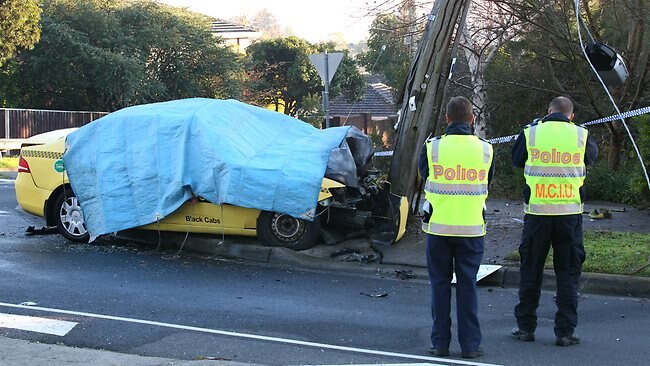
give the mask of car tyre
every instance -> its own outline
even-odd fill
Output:
[[[81,243],[87,243],[90,237],[85,224],[82,210],[78,200],[70,188],[61,192],[57,197],[55,201],[54,213],[54,217],[58,231],[66,238],[71,241]]]
[[[311,221],[299,219],[289,215],[275,212],[266,211],[262,211],[257,220],[257,234],[262,244],[269,246],[280,246],[294,250],[304,250],[315,246],[320,235],[320,221],[318,217]]]

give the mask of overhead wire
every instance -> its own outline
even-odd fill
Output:
[[[582,38],[581,27],[580,4],[580,0],[575,0],[575,11],[578,34],[578,38],[580,43],[582,52],[590,66],[593,72],[602,86],[615,109],[619,118],[623,125],[630,139],[641,165],[649,191],[650,189],[650,179],[644,162],[641,154],[627,124],[624,119],[619,108],[606,85],[592,63],[587,54]],[[590,38],[593,39],[587,27],[585,29]]]

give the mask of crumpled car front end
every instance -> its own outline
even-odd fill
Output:
[[[319,214],[321,218],[321,233],[326,243],[332,244],[356,235],[368,234],[372,243],[389,244],[401,239],[405,232],[408,209],[408,202],[406,198],[391,193],[389,184],[378,170],[370,170],[374,149],[371,139],[359,130],[355,128],[351,128],[339,148],[333,149],[326,169],[325,178],[341,183],[340,186],[327,188],[332,197],[319,202]]]

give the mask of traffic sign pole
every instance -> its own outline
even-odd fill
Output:
[[[330,128],[329,111],[329,84],[343,57],[343,53],[329,53],[326,51],[322,54],[317,54],[309,55],[309,59],[313,64],[324,83],[324,90],[322,94],[322,99],[325,116],[325,128]]]
[[[324,61],[325,70],[324,91],[323,95],[323,99],[325,115],[325,128],[330,128],[329,111],[329,58],[328,53],[326,50],[324,55],[325,63]]]

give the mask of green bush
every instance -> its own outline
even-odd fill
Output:
[[[3,156],[0,160],[0,168],[15,168],[18,166],[18,162],[19,158],[17,157],[5,157]]]
[[[616,170],[610,169],[607,162],[608,146],[601,146],[597,165],[588,168],[588,172],[585,182],[585,187],[587,194],[587,199],[594,200],[601,200],[631,204],[637,207],[650,207],[650,189],[643,173],[637,156],[632,148],[628,148],[622,165]],[[650,116],[644,115],[635,118],[630,125],[634,130],[635,141],[643,158],[646,169],[650,169]]]
[[[495,168],[493,179],[490,188],[490,197],[497,197],[519,199],[523,198],[523,190],[525,186],[525,180],[523,174],[523,170],[518,168],[513,167],[510,152],[513,144],[497,144],[493,145],[494,153],[493,163]]]
[[[587,195],[586,199],[593,200],[600,200],[625,203],[631,204],[636,202],[636,198],[631,189],[631,183],[633,174],[631,169],[626,166],[616,171],[611,170],[607,165],[607,161],[603,158],[594,166],[588,168],[587,175],[585,182],[585,190]]]
[[[634,156],[636,163],[631,175],[630,187],[638,206],[646,207],[650,206],[650,188],[642,169],[640,167],[636,156]],[[650,115],[643,115],[633,119],[638,123],[633,124],[638,127],[638,134],[636,141],[644,162],[646,170],[650,170]]]

